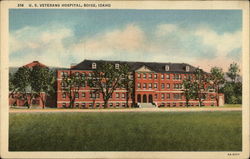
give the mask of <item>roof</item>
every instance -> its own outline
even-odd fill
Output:
[[[32,67],[36,66],[47,67],[47,66],[43,64],[38,61],[34,61],[30,63],[23,66],[24,67],[32,68]]]
[[[98,60],[87,60],[87,59],[83,61],[76,65],[71,67],[72,70],[92,70],[92,63],[96,63],[96,64],[98,68],[98,65],[103,63],[105,62],[113,64],[126,64],[130,66],[131,71],[134,71],[144,66],[155,72],[164,73],[162,72],[176,72],[185,73],[194,72],[196,68],[196,67],[190,65],[185,63],[167,63],[149,62],[139,62],[121,61],[116,61]],[[188,72],[186,72],[186,66],[188,66],[190,67],[190,71]],[[166,71],[165,68],[166,65],[170,66],[169,67],[169,71]]]

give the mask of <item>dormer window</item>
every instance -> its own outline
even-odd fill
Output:
[[[92,63],[92,69],[96,69],[96,63]]]
[[[119,69],[119,64],[115,64],[115,69]]]
[[[169,71],[169,65],[165,65],[165,71]]]
[[[190,70],[190,66],[186,66],[186,72],[189,72]]]

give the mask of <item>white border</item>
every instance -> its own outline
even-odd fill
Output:
[[[2,1],[1,4],[1,157],[4,158],[248,158],[249,156],[249,72],[249,5],[249,1],[153,1],[98,1],[84,1],[88,3],[112,3],[112,9],[242,9],[243,11],[243,59],[243,110],[243,139],[242,139],[244,147],[242,152],[235,152],[241,155],[235,156],[228,156],[228,152],[72,152],[8,152],[8,118],[9,114],[8,99],[8,27],[8,8],[17,8],[17,3],[21,1]],[[24,1],[23,4],[38,3],[54,3],[51,1]],[[56,3],[70,3],[65,1],[56,1]],[[85,3],[81,1],[75,1],[76,3]],[[52,9],[62,9],[60,8],[49,8]],[[90,9],[98,9],[98,8],[87,8]],[[37,8],[41,10],[46,8]],[[63,8],[66,9],[74,9],[72,8]],[[106,8],[100,8],[101,10]]]

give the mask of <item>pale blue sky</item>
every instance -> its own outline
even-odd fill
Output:
[[[9,11],[10,49],[10,65],[23,65],[33,59],[38,60],[48,65],[61,66],[68,66],[72,63],[78,63],[85,59],[99,59],[141,61],[170,62],[184,62],[203,67],[210,67],[217,64],[222,67],[233,61],[240,63],[241,59],[241,46],[242,14],[241,10],[86,10],[43,9],[12,9]],[[219,60],[225,60],[225,64],[218,64]],[[214,64],[210,61],[214,60]]]

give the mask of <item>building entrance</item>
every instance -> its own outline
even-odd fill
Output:
[[[149,96],[148,102],[149,100],[149,103],[153,103],[153,98],[151,94]]]
[[[140,103],[141,103],[141,95],[139,93],[137,96],[137,102]]]
[[[147,103],[147,97],[144,93],[143,98],[143,103]]]

